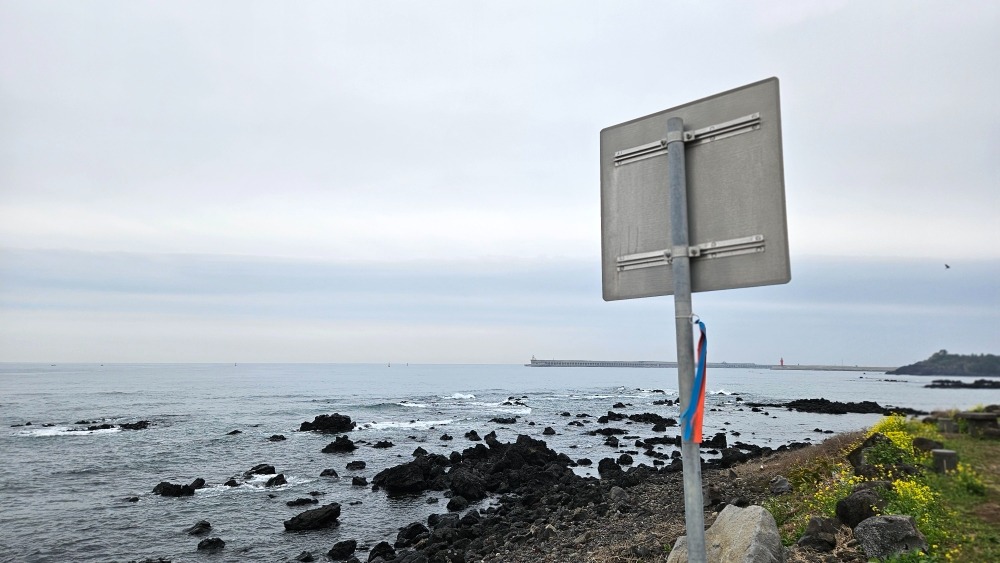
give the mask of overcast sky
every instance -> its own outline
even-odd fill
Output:
[[[953,352],[1000,353],[1000,2],[666,2],[61,2],[0,0],[0,361],[142,361],[523,362],[530,358],[673,359],[673,302],[667,297],[608,303],[601,300],[599,134],[602,128],[772,76],[780,78],[792,282],[787,285],[695,294],[694,307],[711,331],[710,360],[883,365],[910,364],[944,347]]]

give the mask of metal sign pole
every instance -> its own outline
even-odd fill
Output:
[[[686,177],[683,132],[683,120],[678,117],[670,117],[667,122],[667,151],[670,200],[671,250],[675,313],[676,341],[680,403],[680,412],[686,412],[690,401],[694,380],[694,361],[691,288]],[[701,470],[699,444],[682,439],[681,452],[682,456],[688,559],[689,563],[705,563],[706,559]]]

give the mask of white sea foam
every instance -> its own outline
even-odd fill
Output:
[[[717,391],[711,391],[710,394],[715,395],[733,395],[733,393],[724,389],[725,388],[722,388]]]
[[[475,394],[457,393],[457,392],[447,396],[441,396],[442,399],[467,400],[476,398]]]
[[[403,400],[397,403],[397,405],[405,407],[414,408],[428,408],[429,404],[412,402],[412,401]]]
[[[509,403],[505,401],[500,403],[488,403],[482,402],[470,403],[470,405],[484,407],[497,412],[519,415],[526,415],[531,414],[532,409],[526,405]]]
[[[358,429],[369,429],[373,430],[396,429],[406,428],[423,429],[428,429],[431,427],[451,424],[455,419],[447,419],[445,420],[416,420],[404,422],[394,421],[385,421],[379,422],[375,421],[367,423],[359,423]]]
[[[654,394],[673,395],[677,393],[677,391],[672,389],[666,388],[659,388],[655,389],[642,389],[641,392],[648,394]]]
[[[290,475],[285,474],[286,484],[269,487],[265,486],[267,481],[276,476],[273,474],[268,475],[254,475],[250,478],[244,481],[237,477],[237,481],[241,484],[236,487],[228,487],[221,483],[216,483],[210,484],[199,490],[194,493],[199,496],[211,497],[229,493],[255,493],[275,491],[280,491],[315,481],[317,480],[314,478]]]
[[[97,434],[108,434],[120,432],[122,430],[118,427],[107,429],[89,430],[83,429],[77,430],[70,427],[62,426],[46,427],[34,428],[17,432],[18,436],[34,437],[71,436],[87,436]]]

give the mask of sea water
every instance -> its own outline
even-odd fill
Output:
[[[599,368],[531,368],[518,365],[292,364],[98,364],[74,365],[0,364],[0,453],[7,466],[0,476],[0,561],[122,561],[159,557],[180,561],[287,561],[306,549],[319,556],[340,540],[356,539],[363,550],[382,540],[393,541],[399,527],[445,509],[441,491],[397,499],[352,483],[352,476],[372,477],[384,468],[410,460],[416,447],[442,455],[476,445],[463,436],[472,429],[482,436],[494,430],[502,442],[526,433],[574,459],[591,458],[595,465],[575,469],[582,474],[593,474],[597,461],[620,453],[586,432],[599,426],[594,420],[620,402],[629,406],[612,410],[628,414],[650,412],[678,419],[678,406],[654,405],[654,401],[678,398],[675,369]],[[761,369],[713,369],[708,373],[705,435],[726,431],[732,440],[774,447],[793,441],[822,441],[822,431],[854,431],[876,422],[878,415],[821,415],[774,409],[753,413],[744,402],[774,403],[803,398],[862,401],[927,410],[1000,402],[998,391],[925,389],[928,378],[852,372],[773,371]],[[334,412],[348,415],[359,425],[349,435],[360,447],[349,454],[321,453],[334,436],[296,430],[303,421]],[[332,502],[341,503],[340,525],[325,530],[285,533],[283,521],[306,509]],[[166,498],[150,492],[161,480],[185,485],[200,476],[208,485],[190,497]],[[267,489],[264,476],[242,481],[241,474],[260,462],[272,464],[288,484]],[[221,537],[227,544],[221,553],[209,554],[195,550],[202,537]],[[201,519],[213,525],[209,536],[195,537],[183,532]],[[625,425],[613,423],[644,439],[656,435],[648,424]],[[284,503],[318,493],[319,504],[292,508]],[[152,423],[146,430],[120,430],[117,425],[142,420]],[[353,459],[367,462],[364,470],[350,471],[344,466]],[[514,425],[489,422],[496,417],[518,417]],[[111,423],[114,429],[85,431],[89,425]],[[325,468],[335,468],[341,478],[319,477]],[[381,439],[395,444],[389,449],[372,448]],[[223,486],[228,478],[238,477],[240,487]],[[275,433],[286,436],[285,441],[268,441]],[[568,422],[590,420],[581,428]],[[557,434],[542,435],[547,426]],[[635,461],[652,463],[640,454]]]

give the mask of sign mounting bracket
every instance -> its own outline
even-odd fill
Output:
[[[765,248],[764,236],[760,234],[750,236],[718,241],[707,242],[687,247],[687,256],[691,258],[712,259],[763,252]],[[672,248],[620,256],[616,259],[618,272],[654,267],[670,265],[674,256],[677,255]],[[683,252],[684,247],[680,247],[678,251]]]
[[[761,120],[760,111],[731,120],[706,127],[684,132],[682,138],[686,145],[695,146],[708,143],[759,130],[761,126]],[[615,151],[614,156],[614,166],[619,166],[667,154],[667,144],[672,140],[665,138],[653,142],[626,149]]]

